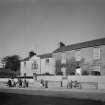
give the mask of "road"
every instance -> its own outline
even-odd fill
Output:
[[[7,93],[12,93],[21,94],[28,95],[45,96],[55,97],[68,98],[72,98],[85,99],[94,100],[101,101],[105,101],[105,91],[101,90],[89,89],[68,89],[64,88],[66,89],[58,88],[7,88],[9,87],[2,88],[1,86],[0,91],[0,92]]]

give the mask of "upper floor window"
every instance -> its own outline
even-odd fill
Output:
[[[61,58],[61,62],[62,64],[66,64],[66,53],[62,53]]]
[[[26,61],[24,61],[24,66],[26,66]]]
[[[81,51],[79,50],[78,49],[75,53],[75,57],[76,61],[80,61],[81,59]]]
[[[32,64],[32,70],[34,70],[38,69],[38,65],[37,62],[34,61]]]
[[[93,59],[95,60],[100,59],[100,48],[98,47],[94,47],[93,50]]]
[[[49,63],[49,59],[46,59],[46,63]]]

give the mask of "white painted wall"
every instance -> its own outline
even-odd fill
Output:
[[[23,60],[23,62],[21,62],[21,76],[25,76],[24,75],[25,72],[27,76],[33,76],[33,73],[42,74],[43,74],[47,72],[51,74],[54,74],[55,72],[55,59],[53,58],[48,58],[40,59],[39,57],[36,56],[32,57],[29,61],[25,61],[26,63],[25,65]],[[37,69],[33,69],[32,65],[33,63],[37,63],[38,67]],[[46,59],[49,59],[49,63],[46,63]]]
[[[29,61],[31,62],[31,71],[34,73],[40,74],[41,70],[41,66],[40,68],[41,64],[40,66],[41,63],[40,58],[36,56],[32,57]],[[37,68],[33,68],[32,65],[33,64],[37,64]]]
[[[26,63],[25,65],[24,62],[21,62],[21,76],[24,76],[24,73],[26,73],[26,76],[33,76],[32,67],[31,68],[32,63],[29,61],[25,61]]]

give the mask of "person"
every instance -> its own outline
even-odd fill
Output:
[[[26,79],[24,79],[23,84],[24,89],[26,87],[26,83],[27,83]]]
[[[26,80],[26,86],[28,89],[29,84],[28,80],[27,82]]]
[[[18,82],[19,82],[19,88],[22,87],[22,82],[21,77]]]
[[[12,83],[10,79],[9,79],[7,84],[8,84],[9,87],[13,86],[12,85]]]
[[[18,78],[14,79],[15,83],[15,87],[18,87],[18,79],[16,79]]]
[[[67,88],[72,88],[72,79],[70,83],[69,79],[67,83]]]
[[[40,81],[40,86],[42,89],[43,85]]]
[[[15,82],[13,78],[11,81],[12,85],[13,88],[15,86]]]
[[[45,88],[48,88],[48,81],[46,79],[45,84]]]
[[[41,79],[40,86],[41,88],[44,87],[44,81],[45,80]]]

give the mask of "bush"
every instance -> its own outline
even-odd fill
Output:
[[[46,72],[45,75],[50,75],[50,73]]]
[[[12,71],[9,69],[0,69],[0,78],[11,78],[12,77],[13,78],[19,75],[19,70],[18,72]]]
[[[63,73],[61,72],[57,72],[56,76],[57,75],[63,75]]]
[[[89,75],[89,72],[86,70],[82,72],[82,75]]]
[[[75,72],[70,72],[69,75],[75,75]]]

